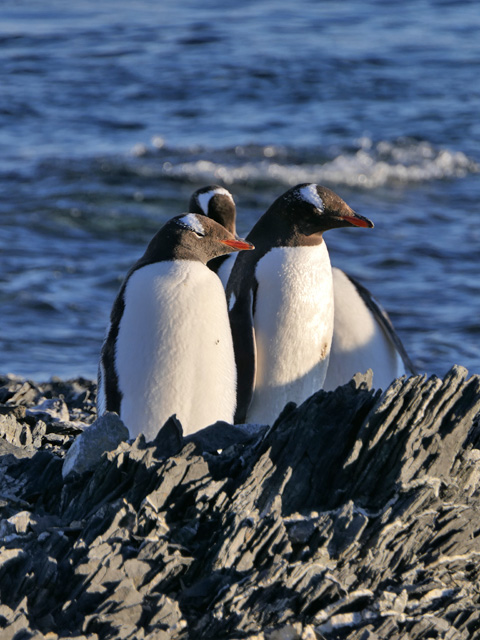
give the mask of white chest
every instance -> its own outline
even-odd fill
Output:
[[[231,336],[224,292],[220,279],[203,264],[191,261],[160,262],[141,268],[131,276],[125,290],[125,309],[120,323],[116,351],[116,365],[120,389],[122,393],[121,415],[133,437],[143,432],[150,440],[166,420],[175,412],[182,423],[185,433],[191,433],[220,419],[232,422],[235,405],[236,376]]]
[[[313,247],[275,248],[263,257],[259,262],[256,273],[258,285],[254,323],[257,352],[257,375],[252,409],[270,406],[273,412],[281,410],[286,402],[290,400],[301,402],[322,386],[327,368],[333,329],[333,288],[330,262],[325,242]]]

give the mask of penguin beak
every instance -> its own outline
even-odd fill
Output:
[[[352,214],[340,216],[341,219],[351,225],[359,227],[368,228],[374,228],[374,223],[367,218],[357,213],[352,210]]]
[[[243,250],[252,250],[255,248],[253,244],[240,239],[226,239],[224,240],[220,240],[220,242],[238,251]]]

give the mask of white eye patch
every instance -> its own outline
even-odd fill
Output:
[[[201,236],[205,236],[205,232],[204,228],[199,219],[199,216],[189,213],[182,217],[177,220],[177,223],[181,226],[190,230]]]
[[[216,195],[224,195],[228,197],[233,200],[232,196],[226,189],[219,187],[219,188],[205,192],[206,193],[201,193],[197,195],[197,199],[200,207],[205,215],[208,215],[208,209],[210,200]]]
[[[302,199],[308,202],[320,210],[324,212],[324,204],[321,198],[318,194],[317,189],[315,184],[310,184],[305,186],[300,189],[300,194]]]

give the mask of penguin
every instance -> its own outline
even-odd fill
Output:
[[[348,382],[355,373],[373,370],[373,387],[385,389],[396,377],[415,374],[416,370],[407,353],[387,313],[369,291],[359,281],[337,267],[332,267],[334,299],[334,321],[332,341],[329,362],[325,381],[323,386],[324,390],[332,390]],[[195,191],[190,198],[190,210],[207,216],[222,224],[235,235],[236,229],[236,208],[232,194],[224,188],[217,185],[209,185]],[[208,264],[220,277],[225,286],[238,253],[217,257]]]
[[[236,235],[236,207],[232,194],[226,189],[218,185],[209,185],[195,191],[190,198],[189,207],[189,211],[198,214],[206,216],[223,225],[231,234]],[[237,254],[228,254],[214,258],[209,262],[207,266],[217,273],[225,288]]]
[[[374,388],[387,388],[396,377],[415,374],[416,370],[405,349],[387,313],[368,290],[357,280],[334,266],[332,270],[334,295],[334,328],[329,362],[323,389],[332,390],[348,382],[355,373],[371,369],[373,374],[372,384]]]
[[[305,183],[295,186],[278,198],[252,228],[246,239],[256,246],[254,251],[237,255],[226,289],[238,373],[236,423],[249,422],[271,424],[289,400],[299,404],[323,386],[327,371],[334,324],[334,299],[332,271],[323,233],[330,229],[342,227],[373,227],[373,223],[367,218],[358,214],[330,189],[314,184]]]
[[[98,386],[98,414],[113,410],[119,414],[133,439],[143,432],[147,440],[152,440],[169,417],[175,413],[182,424],[186,436],[220,420],[232,423],[236,404],[236,369],[224,289],[217,275],[205,265],[208,261],[224,253],[252,249],[253,245],[237,238],[220,224],[206,217],[189,213],[171,219],[153,237],[144,254],[129,270],[112,308],[109,330],[101,351]]]

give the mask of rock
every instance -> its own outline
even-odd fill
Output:
[[[34,525],[36,520],[32,519],[32,514],[28,511],[21,511],[12,516],[6,521],[12,524],[17,534],[25,534],[29,528]]]
[[[360,376],[334,392],[319,392],[297,407],[290,402],[272,426],[235,426],[219,423],[184,439],[180,423],[172,416],[152,443],[139,436],[135,441],[95,445],[103,421],[114,423],[113,432],[128,437],[116,415],[105,415],[77,436],[65,459],[89,437],[94,453],[89,473],[80,473],[74,462],[66,483],[62,476],[63,456],[74,435],[61,420],[6,410],[12,439],[25,427],[30,430],[34,449],[0,440],[0,637],[199,639],[390,640],[432,638],[451,640],[475,638],[480,627],[480,542],[478,519],[480,508],[480,379],[455,366],[444,378],[418,376],[397,380],[383,393],[370,389],[368,377]],[[4,406],[38,408],[44,398],[62,396],[69,411],[90,419],[94,393],[87,381],[38,385],[11,378],[0,393]],[[52,447],[51,434],[66,438]]]
[[[69,412],[66,404],[64,400],[60,398],[44,399],[40,404],[26,410],[26,415],[33,416],[36,418],[47,419],[66,422],[69,422]]]
[[[21,405],[10,405],[0,405],[0,416],[6,416],[8,415],[18,420],[24,419],[26,415],[26,407]]]
[[[214,452],[224,450],[231,446],[239,444],[245,444],[256,439],[268,430],[268,425],[233,425],[219,420],[218,422],[199,431],[185,438],[185,442],[194,442],[202,452]]]
[[[24,447],[28,450],[33,450],[33,440],[31,430],[14,416],[16,412],[0,415],[0,437],[4,438],[6,442],[8,442],[18,447]]]
[[[95,401],[95,386],[92,382],[81,379],[69,382],[55,381],[41,385],[10,376],[0,376],[0,421],[0,437],[29,453],[39,449],[50,449],[63,456],[76,435],[82,432],[86,425],[92,422],[96,416]]]
[[[158,457],[167,457],[178,454],[181,449],[183,442],[183,429],[179,420],[174,415],[170,417],[159,431],[153,442],[155,446],[155,455]]]
[[[128,439],[129,435],[128,430],[116,413],[108,412],[95,421],[92,425],[76,438],[73,444],[65,457],[62,472],[64,479],[74,473],[79,475],[96,467],[104,453],[113,450],[122,442]]]
[[[6,436],[0,436],[0,457],[7,455],[11,455],[16,458],[25,457],[31,457],[34,453],[34,449],[27,449],[23,447],[12,444],[7,440],[2,438]]]

